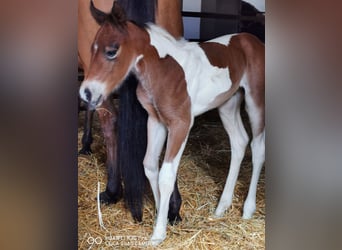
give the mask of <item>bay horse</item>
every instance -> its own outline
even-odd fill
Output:
[[[258,180],[265,158],[265,102],[264,98],[265,78],[265,45],[253,35],[245,33],[222,36],[204,43],[196,43],[175,39],[166,31],[160,27],[152,24],[142,28],[127,20],[121,7],[114,3],[111,13],[106,14],[91,6],[92,15],[101,26],[93,42],[91,65],[88,74],[80,87],[80,97],[95,106],[101,105],[102,101],[119,87],[131,71],[140,79],[137,91],[138,99],[148,113],[148,143],[144,161],[144,169],[151,186],[157,210],[157,219],[150,242],[155,246],[165,240],[169,202],[177,177],[177,171],[184,148],[195,117],[211,109],[218,108],[220,117],[230,140],[231,150],[230,169],[223,192],[214,215],[220,217],[231,204],[241,162],[244,156],[249,139],[241,119],[240,110],[241,103],[244,97],[252,131],[251,145],[253,170],[250,186],[243,210],[243,219],[251,218],[256,208],[256,193]],[[167,137],[165,156],[160,171],[158,160]]]
[[[145,192],[145,176],[143,166],[143,159],[146,151],[147,121],[147,114],[138,101],[136,94],[137,80],[133,74],[125,80],[125,82],[120,90],[120,99],[118,112],[113,104],[111,98],[106,98],[101,105],[96,108],[106,144],[106,152],[107,156],[106,165],[108,172],[108,179],[105,191],[101,193],[100,198],[101,202],[107,203],[115,203],[124,195],[125,202],[135,221],[142,221],[142,216],[143,196]],[[167,0],[117,0],[127,13],[129,19],[138,24],[142,25],[147,22],[155,22],[167,29],[170,33],[176,37],[181,37],[183,33],[183,27],[181,13],[181,4],[180,0],[171,1]],[[79,64],[83,70],[86,78],[89,72],[91,57],[91,45],[100,26],[94,19],[91,14],[89,8],[91,0],[78,0],[78,52]],[[86,123],[84,136],[82,138],[82,147],[81,152],[86,153],[91,152],[90,145],[92,141],[91,130],[91,122],[95,106],[88,105],[88,110],[86,116]],[[168,217],[171,223],[181,220],[179,213],[181,203],[181,199],[176,182],[174,191],[170,200],[170,207]],[[97,7],[102,10],[110,10],[113,4],[113,0],[94,0]],[[124,188],[120,185],[122,180]]]

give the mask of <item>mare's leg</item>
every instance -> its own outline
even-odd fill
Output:
[[[253,168],[251,181],[248,194],[245,203],[244,202],[243,217],[244,219],[248,219],[252,217],[255,211],[256,207],[256,196],[257,186],[260,174],[263,164],[265,160],[265,138],[264,115],[264,105],[256,106],[253,98],[250,94],[249,88],[247,88],[245,97],[246,103],[246,110],[249,116],[250,121],[252,130],[253,138],[251,143],[252,159]],[[262,92],[260,95],[264,95]],[[264,96],[259,97],[263,98]]]
[[[147,128],[148,128],[148,140],[146,154],[143,162],[144,166],[145,174],[149,181],[153,193],[156,209],[159,210],[160,196],[158,186],[159,162],[159,157],[161,153],[166,137],[166,130],[165,126],[153,117],[149,116]]]
[[[190,123],[188,123],[176,120],[178,121],[170,125],[168,129],[169,129],[167,145],[164,162],[163,163],[159,175],[158,183],[160,195],[159,210],[158,208],[157,219],[151,239],[151,243],[154,245],[161,243],[165,239],[166,235],[167,218],[168,214],[170,198],[173,191],[176,180],[179,163],[186,144],[186,143],[191,126]]]
[[[91,145],[93,141],[92,132],[92,125],[94,110],[92,110],[90,109],[88,103],[87,105],[86,113],[85,117],[84,132],[82,138],[82,147],[80,151],[79,150],[79,154],[89,155],[92,153],[91,149]]]
[[[89,155],[92,153],[91,149],[91,145],[93,141],[92,134],[92,123],[94,111],[90,109],[88,104],[86,104],[86,108],[85,109],[81,108],[81,99],[79,95],[78,97],[78,113],[79,113],[81,109],[86,111],[85,119],[84,130],[82,138],[82,147],[80,151],[79,150],[79,154]],[[84,77],[84,76],[80,70],[79,68],[78,75],[78,81],[83,81]]]
[[[215,212],[215,216],[221,217],[228,207],[229,208],[232,202],[233,194],[240,168],[240,165],[244,156],[246,147],[248,143],[248,136],[246,132],[241,119],[240,110],[241,102],[243,98],[242,92],[238,91],[235,95],[220,107],[219,108],[219,113],[225,129],[228,134],[230,139],[231,153],[231,157],[229,173],[226,182],[225,186],[218,205]]]
[[[103,133],[105,141],[107,158],[106,162],[108,173],[108,180],[105,192],[100,193],[100,198],[101,202],[108,203],[116,203],[120,199],[122,195],[122,191],[120,173],[117,163],[117,153],[116,130],[116,126],[117,112],[109,96],[109,98],[105,101],[104,101],[100,108],[97,110]]]

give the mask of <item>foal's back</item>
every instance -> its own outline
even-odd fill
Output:
[[[150,25],[148,30],[151,42],[156,49],[161,58],[165,57],[169,55],[180,65],[184,72],[187,87],[187,91],[191,99],[192,107],[192,114],[196,116],[209,110],[218,107],[231,97],[237,90],[241,86],[246,88],[244,79],[248,79],[250,75],[255,78],[258,78],[261,86],[264,76],[264,46],[258,39],[251,35],[247,34],[235,34],[222,36],[204,43],[199,43],[186,42],[182,40],[176,40],[163,30],[155,25]]]

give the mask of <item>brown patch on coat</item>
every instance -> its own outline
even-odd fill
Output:
[[[234,37],[232,37],[229,45],[223,45],[219,43],[211,42],[207,42],[199,44],[205,53],[210,63],[214,66],[221,68],[228,68],[230,77],[233,84],[234,85],[239,83],[241,79],[246,68],[246,59],[242,51],[236,43]]]
[[[247,64],[247,74],[250,90],[255,103],[259,107],[264,107],[265,93],[265,47],[263,43],[261,43],[259,39],[254,36],[247,33],[242,33],[235,37],[238,41],[240,47],[243,51],[247,59],[248,57]]]
[[[205,53],[210,63],[214,66],[221,68],[227,68],[232,84],[231,88],[227,91],[217,96],[214,101],[209,105],[212,107],[217,107],[221,105],[228,99],[238,90],[241,79],[245,71],[246,67],[246,60],[241,50],[237,49],[234,41],[229,43],[227,46],[219,43],[213,42],[208,42],[200,43],[199,45]]]
[[[262,132],[265,126],[265,47],[263,43],[259,39],[252,35],[247,33],[240,33],[237,38],[241,48],[244,52],[246,58],[248,58],[247,65],[247,77],[249,89],[246,89],[253,100],[253,102],[257,107],[261,113],[260,119],[258,123],[254,126],[253,130],[253,134],[256,136]]]
[[[149,45],[143,54],[144,56],[137,65],[138,71],[139,71],[138,76],[141,83],[137,92],[139,100],[150,115],[165,125],[168,129],[169,133],[167,145],[167,149],[165,155],[165,161],[171,162],[177,154],[182,144],[186,138],[190,129],[191,117],[191,102],[188,94],[184,72],[180,65],[170,56],[166,56],[165,58],[159,58],[158,54],[155,48]]]
[[[224,68],[228,67],[233,86],[230,90],[218,96],[214,102],[218,104],[234,93],[233,88],[236,92],[238,88],[243,75],[245,72],[248,80],[248,89],[245,89],[252,98],[254,103],[258,108],[262,114],[260,123],[255,131],[257,133],[261,132],[265,125],[264,117],[265,103],[265,49],[264,44],[260,42],[257,38],[252,35],[246,33],[242,33],[232,37],[228,45],[227,46],[217,43],[211,42],[201,43],[200,46],[204,51],[208,59],[212,65],[220,68]]]

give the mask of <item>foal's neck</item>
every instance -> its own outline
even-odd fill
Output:
[[[133,71],[140,81],[145,90],[152,94],[152,89],[156,89],[167,86],[171,84],[176,84],[185,79],[184,73],[179,63],[171,56],[167,52],[165,55],[161,55],[158,50],[156,46],[153,44],[150,32],[145,29],[140,28],[132,24],[135,27],[131,27],[131,40],[134,45],[136,57],[136,62]]]

